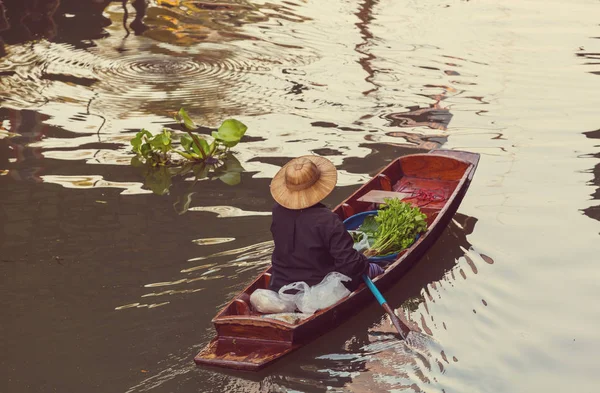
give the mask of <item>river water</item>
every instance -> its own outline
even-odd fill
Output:
[[[599,375],[600,217],[600,2],[591,0],[449,1],[334,0],[210,1],[161,0],[122,2],[61,0],[30,1],[5,0],[0,10],[0,323],[0,392],[371,392],[598,392]],[[388,301],[422,327],[409,345],[394,338],[391,325],[375,302],[338,328],[259,373],[228,372],[196,367],[191,359],[215,334],[210,320],[227,301],[269,263],[271,249],[269,180],[283,163],[300,154],[320,154],[332,160],[340,172],[338,187],[325,202],[334,206],[395,157],[440,147],[478,152],[482,156],[475,178],[456,216],[435,245],[397,285],[385,293]],[[235,153],[245,169],[238,186],[207,180],[196,183],[175,178],[167,195],[152,194],[139,170],[130,166],[130,139],[142,126],[154,131],[173,125],[172,115],[183,106],[200,125],[214,128],[226,117],[236,117],[250,128]]]

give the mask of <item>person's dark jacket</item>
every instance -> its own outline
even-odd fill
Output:
[[[367,273],[369,266],[368,259],[362,254],[353,249],[353,241],[339,217],[325,206],[320,204],[301,210],[290,210],[276,203],[273,209],[271,230],[275,246],[272,256],[272,275],[270,288],[276,292],[283,286],[292,282],[303,281],[312,286],[318,284],[329,273],[335,271],[343,274],[351,278],[352,282],[345,284],[351,290],[355,289],[362,280],[361,276]]]

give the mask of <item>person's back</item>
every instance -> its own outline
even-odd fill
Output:
[[[271,289],[277,291],[283,286],[298,281],[303,281],[312,286],[318,284],[328,273],[336,271],[345,275],[352,279],[348,286],[351,290],[360,283],[363,274],[376,275],[384,271],[376,265],[370,266],[368,259],[353,248],[353,240],[337,215],[319,202],[334,189],[338,174],[332,163],[324,158],[313,156],[304,156],[291,161],[282,168],[271,183],[271,193],[277,203],[273,209],[273,219],[271,229],[275,245],[272,257],[272,268]]]
[[[272,257],[272,289],[277,290],[282,286],[297,281],[303,281],[312,286],[318,284],[329,272],[336,271],[346,275],[351,278],[359,278],[369,266],[366,258],[352,249],[352,239],[344,229],[343,225],[337,216],[325,206],[320,204],[301,210],[295,210],[287,209],[277,204],[273,209],[273,220],[271,228],[275,245]]]

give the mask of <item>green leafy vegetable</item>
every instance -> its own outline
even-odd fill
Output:
[[[374,219],[379,225],[375,234],[375,241],[368,252],[369,255],[385,255],[399,252],[409,247],[414,241],[417,234],[424,232],[427,228],[426,215],[422,213],[418,207],[413,207],[409,204],[396,199],[385,198],[383,207]]]
[[[359,230],[367,234],[368,237],[374,237],[376,233],[379,226],[379,224],[376,220],[374,215],[370,215],[365,218],[363,222],[359,228]]]
[[[349,231],[353,239],[355,245],[354,248],[360,251],[364,249],[373,245],[375,241],[375,237],[377,229],[379,225],[375,219],[375,215],[369,215],[364,219],[362,224],[354,231]],[[366,247],[364,241],[366,237]]]

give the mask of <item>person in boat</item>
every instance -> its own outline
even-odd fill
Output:
[[[366,274],[372,278],[384,272],[377,264],[369,263],[367,258],[353,248],[353,240],[345,228],[341,219],[321,202],[335,187],[337,180],[337,171],[333,163],[325,158],[311,155],[295,158],[282,167],[272,180],[270,186],[270,192],[276,202],[273,208],[271,230],[275,246],[272,255],[270,290],[278,291],[282,286],[302,280],[311,286],[318,284],[330,272],[340,272],[353,280],[345,285],[352,291],[362,282],[362,275]]]

